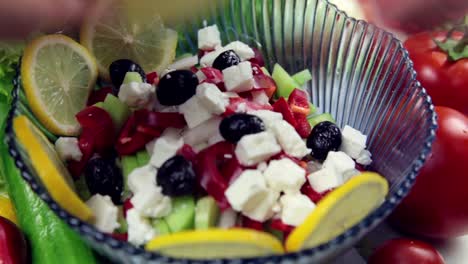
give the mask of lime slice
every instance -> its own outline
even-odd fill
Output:
[[[146,249],[150,251],[156,251],[161,254],[173,257],[195,259],[209,259],[230,258],[253,257],[257,257],[283,253],[283,246],[279,240],[267,233],[246,229],[212,229],[196,231],[182,232],[158,237],[151,241],[146,245]]]
[[[0,195],[0,216],[5,218],[11,221],[16,224],[18,224],[16,215],[14,207],[10,199],[7,197],[3,195]]]
[[[388,192],[388,183],[383,177],[376,173],[366,172],[352,178],[346,183],[329,194],[321,201],[320,201],[315,209],[308,217],[303,224],[295,228],[286,241],[286,251],[291,252],[314,247],[327,242],[336,237],[362,220],[372,211],[382,204]]]
[[[40,37],[33,41],[26,47],[22,61],[21,71],[23,84],[26,96],[32,110],[37,117],[49,131],[55,134],[72,136],[79,133],[80,126],[74,116],[85,107],[89,95],[96,82],[97,74],[97,67],[94,59],[85,48],[78,43],[66,36],[58,35],[48,35]]]
[[[148,4],[148,7],[135,12],[135,2],[128,0],[123,0],[110,3],[112,1],[96,1],[96,7],[93,9],[95,13],[91,14],[82,27],[80,37],[82,44],[89,49],[96,58],[101,76],[110,81],[109,71],[109,67],[113,61],[120,59],[131,59],[137,63],[147,72],[156,71],[160,73],[163,70],[174,60],[176,52],[178,35],[176,31],[166,28],[156,10],[152,11],[152,6]]]
[[[84,221],[92,220],[93,214],[89,207],[79,198],[75,191],[73,181],[68,171],[57,155],[53,146],[37,128],[24,116],[19,116],[14,119],[14,129],[16,136],[28,155],[30,160],[40,179],[54,200],[63,208],[76,217]]]

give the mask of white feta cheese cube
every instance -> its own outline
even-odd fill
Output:
[[[271,157],[281,152],[281,148],[278,144],[273,134],[267,131],[255,134],[247,135],[241,138],[236,147],[235,152],[236,156],[241,164],[247,166],[251,166],[267,160]]]
[[[162,135],[155,142],[153,148],[151,152],[152,153],[150,161],[151,165],[159,169],[163,164],[165,162],[169,159],[176,155],[177,151],[184,145],[184,141],[180,135],[180,130],[166,129]]]
[[[152,97],[155,92],[155,88],[153,85],[146,83],[131,82],[127,84],[122,84],[119,91],[118,96],[119,99],[130,107],[135,108],[143,108],[147,106],[150,102],[153,97]]]
[[[266,127],[266,128],[271,129],[274,125],[276,122],[284,120],[283,119],[283,117],[281,113],[276,112],[268,110],[256,110],[254,111],[248,111],[248,114],[254,115],[260,118],[264,123]]]
[[[280,160],[274,160],[270,161],[267,169],[265,170],[264,174],[268,187],[273,190],[278,192],[293,193],[299,192],[302,186],[306,180],[305,176],[306,172],[305,170],[290,159],[285,158]]]
[[[357,163],[362,165],[367,166],[371,164],[372,162],[372,156],[371,152],[367,150],[363,150],[359,155],[359,156],[356,160]]]
[[[355,168],[355,164],[354,160],[349,157],[346,153],[339,151],[338,152],[330,151],[327,156],[323,164],[323,168],[330,168],[336,171],[339,175],[343,176],[344,175],[350,171],[353,171]]]
[[[157,236],[157,234],[154,229],[146,218],[142,217],[137,210],[133,208],[127,211],[126,217],[128,228],[128,241],[133,244],[137,246],[143,245]]]
[[[235,53],[240,57],[242,61],[248,60],[255,57],[255,53],[253,49],[248,45],[240,41],[235,41],[230,43],[223,48],[226,50],[234,50]]]
[[[196,72],[196,75],[199,81],[199,83],[201,83],[205,80],[207,79],[206,75],[200,70]]]
[[[156,181],[157,169],[151,165],[149,163],[148,165],[138,168],[134,169],[128,176],[127,183],[129,189],[132,193],[136,193],[148,187],[146,186],[156,186]]]
[[[252,68],[251,64],[248,60],[237,65],[229,67],[223,70],[223,74],[225,85],[227,91],[233,91],[238,93],[248,91],[253,89],[254,83]]]
[[[259,201],[267,195],[269,191],[262,173],[256,170],[245,170],[228,188],[225,192],[225,195],[232,208],[237,211],[248,211],[253,209],[257,205]]]
[[[212,113],[215,114],[220,114],[224,113],[229,102],[228,98],[222,93],[216,85],[209,83],[203,83],[197,86],[196,93],[201,103]]]
[[[219,130],[216,134],[209,138],[208,143],[209,146],[211,146],[223,141],[225,141],[224,137],[219,133]]]
[[[274,213],[273,209],[277,202],[280,195],[280,193],[279,192],[269,191],[263,197],[258,199],[256,205],[251,208],[248,210],[244,210],[242,213],[246,216],[253,220],[260,222],[264,222],[272,218],[275,212]]]
[[[186,57],[176,61],[167,67],[168,69],[175,70],[190,70],[193,66],[197,65],[199,60],[198,55],[196,55],[194,56]]]
[[[280,202],[282,206],[281,215],[281,219],[283,223],[293,226],[297,226],[303,223],[309,215],[311,213],[312,213],[316,206],[308,197],[299,193],[294,194],[285,194],[280,198]]]
[[[182,136],[185,143],[194,146],[207,141],[212,137],[219,134],[219,126],[222,120],[220,117],[216,116],[203,123],[196,127],[189,129],[185,130]]]
[[[266,172],[264,171],[268,168],[268,164],[266,162],[262,162],[257,165],[257,170],[261,171],[262,172]]]
[[[212,112],[202,104],[201,100],[198,96],[194,96],[179,107],[179,111],[183,114],[189,128],[193,128],[212,118],[213,116]]]
[[[55,149],[57,153],[61,160],[65,162],[70,160],[79,161],[81,160],[83,155],[79,147],[78,139],[73,137],[60,137],[55,143]]]
[[[203,67],[212,67],[213,63],[220,54],[228,50],[225,49],[220,47],[218,48],[217,48],[213,51],[206,54],[200,59],[200,65]]]
[[[131,197],[131,202],[136,210],[143,216],[150,217],[154,218],[167,216],[171,212],[172,208],[171,202],[170,198],[162,194],[162,189],[154,185],[150,185],[145,188],[136,192],[132,198]]]
[[[213,25],[211,26],[205,27],[199,30],[198,33],[198,48],[201,50],[210,50],[215,48],[221,46],[222,42],[221,41],[220,31],[218,29],[217,25]]]
[[[355,159],[359,158],[359,156],[364,149],[366,148],[367,136],[363,134],[359,131],[347,125],[346,125],[342,131],[342,143],[340,149],[340,151],[342,151],[349,155],[351,158]]]
[[[343,176],[339,174],[332,168],[323,168],[310,174],[307,177],[309,183],[314,190],[320,193],[336,188],[340,186],[344,183]]]
[[[238,214],[237,212],[231,209],[226,209],[220,213],[220,216],[218,220],[217,227],[224,229],[228,229],[233,227],[236,225]]]
[[[310,153],[310,149],[308,149],[304,140],[300,136],[297,132],[294,127],[287,122],[283,120],[275,122],[272,128],[275,134],[278,141],[282,148],[288,155],[301,159]]]
[[[108,196],[103,196],[99,194],[96,194],[89,199],[86,203],[91,210],[94,214],[94,226],[100,231],[106,233],[112,233],[115,229],[120,227],[118,220],[118,209],[112,202],[111,198]]]
[[[258,91],[252,91],[252,96],[253,102],[255,102],[262,105],[270,105],[269,101],[270,99],[266,93],[262,90]]]

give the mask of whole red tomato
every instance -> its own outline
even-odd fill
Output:
[[[418,79],[427,90],[435,105],[440,106],[445,106],[453,108],[468,116],[468,58],[462,58],[455,61],[451,60],[448,56],[446,52],[439,48],[434,39],[441,41],[445,40],[447,32],[425,32],[408,37],[404,45],[409,52],[410,57],[414,63],[414,67],[418,75]],[[454,39],[460,40],[462,36],[461,32],[453,35]]]
[[[432,151],[417,178],[415,185],[409,194],[395,211],[390,218],[391,223],[395,226],[406,232],[433,238],[448,238],[468,234],[468,117],[455,110],[444,107],[436,107],[439,126],[433,146]]]
[[[395,239],[387,242],[376,250],[371,256],[368,261],[368,264],[445,264],[444,259],[436,249],[430,245],[420,241],[405,239]]]

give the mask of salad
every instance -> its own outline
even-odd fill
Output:
[[[91,90],[84,109],[80,109],[68,124],[62,125],[49,121],[44,123],[58,134],[52,149],[38,154],[47,143],[42,134],[40,143],[27,140],[41,134],[24,116],[14,120],[17,136],[36,151],[32,160],[34,166],[39,167],[53,160],[51,169],[61,175],[61,179],[43,180],[47,175],[39,173],[46,187],[59,204],[81,219],[92,223],[98,230],[115,238],[150,250],[161,251],[174,243],[218,238],[219,242],[235,240],[240,236],[268,244],[272,249],[267,253],[278,253],[316,246],[335,237],[361,219],[355,215],[336,228],[329,221],[330,232],[321,232],[319,223],[342,213],[332,210],[351,193],[357,198],[366,184],[377,184],[380,189],[376,199],[364,204],[363,217],[382,202],[388,190],[388,184],[381,176],[371,173],[363,173],[372,162],[372,155],[367,149],[367,136],[350,126],[338,127],[329,113],[318,114],[304,86],[313,78],[309,69],[290,76],[278,63],[269,72],[259,51],[240,41],[223,44],[217,25],[203,27],[198,32],[199,54],[184,54],[160,72],[145,72],[137,62],[124,58],[113,61],[109,67],[110,84]],[[97,66],[87,59],[87,51],[76,45],[74,52],[82,56],[82,74],[88,76],[81,88],[84,92],[95,85]],[[24,66],[36,62],[29,58],[38,53],[25,51]],[[62,196],[63,189],[79,194],[79,198]],[[67,114],[55,112],[56,120],[71,120]],[[61,36],[52,36],[57,41],[75,45]],[[29,79],[25,78],[26,96],[31,97],[32,92],[28,93]],[[47,79],[44,83],[55,86],[55,81]],[[167,254],[180,256],[180,251]],[[49,114],[40,118],[51,118]]]

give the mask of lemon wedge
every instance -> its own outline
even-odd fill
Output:
[[[80,36],[80,42],[91,51],[92,54],[96,57],[100,73],[103,78],[110,80],[109,67],[113,61],[120,59],[129,59],[137,63],[147,72],[156,71],[159,73],[175,60],[178,36],[176,31],[166,28],[157,10],[154,10],[154,5],[149,5],[144,8],[140,5],[137,5],[138,1],[128,0],[120,0],[118,1],[97,1],[92,13],[88,17],[82,26]],[[138,7],[138,13],[134,10]]]
[[[285,247],[287,252],[292,252],[315,247],[327,242],[336,237],[362,220],[371,212],[383,203],[389,189],[388,183],[383,177],[376,173],[370,172],[365,172],[353,178],[326,196],[323,200],[318,203],[316,208],[300,226],[296,227],[286,241]]]
[[[13,125],[15,133],[20,143],[28,155],[31,163],[41,181],[52,197],[60,206],[76,217],[84,221],[89,221],[93,219],[93,214],[91,210],[76,194],[73,181],[68,171],[58,156],[53,146],[37,128],[24,116],[19,116],[14,119]]]
[[[95,84],[98,75],[97,66],[94,59],[84,47],[67,36],[58,34],[42,36],[32,41],[25,49],[21,66],[21,75],[25,93],[32,111],[42,124],[53,134],[73,136],[79,133],[80,127],[75,117],[75,115],[85,107],[90,93]]]
[[[18,224],[16,215],[14,207],[11,201],[8,197],[1,195],[0,196],[0,216],[5,218],[11,221],[16,224]]]
[[[283,253],[284,251],[281,242],[269,234],[249,229],[236,228],[227,230],[223,229],[210,229],[206,230],[182,232],[158,237],[151,241],[146,245],[146,249],[150,251],[156,251],[163,255],[180,258],[199,259],[239,258],[244,257],[257,257]]]

